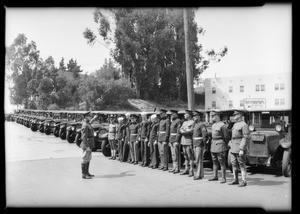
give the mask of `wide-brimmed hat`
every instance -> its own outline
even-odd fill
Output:
[[[185,113],[190,115],[193,116],[193,111],[191,110],[185,110]]]
[[[245,111],[240,109],[235,109],[233,115],[238,115],[236,114],[244,115],[245,113]]]
[[[197,116],[197,115],[201,116],[203,113],[199,111],[195,110],[194,109],[193,116]]]
[[[88,111],[83,114],[84,117],[88,116],[92,116],[92,115],[91,111]]]
[[[212,110],[210,114],[212,116],[217,115],[221,116],[221,111],[217,110]]]

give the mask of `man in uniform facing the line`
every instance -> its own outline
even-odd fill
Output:
[[[239,187],[243,187],[247,185],[246,178],[246,158],[245,151],[246,153],[246,148],[249,142],[249,133],[250,133],[248,125],[244,122],[242,118],[244,114],[244,112],[240,110],[235,110],[234,114],[234,120],[237,122],[233,125],[232,132],[231,146],[230,150],[231,160],[234,178],[234,180],[228,185],[231,185],[239,184],[239,186]],[[239,183],[238,178],[238,164],[240,167],[242,176],[242,180],[240,184]]]
[[[195,110],[193,116],[194,114],[194,119],[195,123],[193,133],[193,141],[194,151],[196,162],[196,175],[194,176],[194,180],[198,180],[203,178],[204,177],[203,158],[205,148],[205,144],[207,135],[207,130],[205,125],[201,120],[201,116],[203,116],[204,115],[200,112]]]
[[[172,113],[171,117],[172,121],[170,126],[170,130],[169,145],[171,149],[172,159],[173,165],[173,169],[168,172],[175,174],[180,172],[179,159],[180,161],[180,138],[181,140],[180,128],[182,124],[181,120],[178,117],[178,111],[176,110],[170,110]]]
[[[226,140],[228,137],[228,133],[226,125],[220,120],[221,116],[221,112],[216,110],[215,110],[210,113],[214,122],[211,128],[211,135],[212,139],[211,144],[211,154],[213,163],[213,167],[214,177],[208,180],[210,181],[214,181],[218,180],[218,161],[221,166],[222,178],[220,182],[221,183],[226,183],[226,154],[228,149],[227,145]]]
[[[194,159],[193,150],[193,143],[192,139],[193,135],[194,122],[192,118],[192,116],[193,112],[190,110],[185,110],[185,115],[184,113],[185,120],[182,125],[180,129],[181,137],[181,143],[183,150],[185,161],[185,168],[184,172],[179,175],[184,175],[189,174],[189,177],[192,177],[194,175],[193,170],[193,163]]]
[[[94,132],[92,126],[91,128],[91,124],[98,116],[96,115],[92,118],[91,112],[90,111],[82,115],[84,116],[84,117],[82,125],[82,141],[80,145],[80,146],[83,150],[83,156],[81,165],[82,173],[82,178],[85,179],[90,179],[95,176],[91,174],[89,172],[89,168],[90,162],[92,158],[92,150],[95,146],[94,137]]]
[[[167,110],[163,109],[160,109],[160,120],[159,125],[158,142],[158,146],[160,155],[160,159],[161,165],[159,169],[165,171],[169,170],[168,169],[169,155],[169,148],[168,143],[170,131],[170,121],[167,116]]]

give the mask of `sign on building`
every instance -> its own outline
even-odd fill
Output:
[[[266,109],[266,99],[264,98],[245,98],[244,101],[244,108],[247,110],[261,110]]]

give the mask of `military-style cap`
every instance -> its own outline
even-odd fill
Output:
[[[212,110],[210,114],[211,114],[211,116],[217,115],[221,116],[221,111],[217,110]]]
[[[138,115],[134,114],[131,114],[130,117],[133,118],[138,118]]]
[[[193,115],[193,111],[191,110],[185,110],[185,114],[186,113],[192,116]]]
[[[233,115],[238,115],[236,114],[244,115],[245,113],[245,111],[240,109],[235,109]]]
[[[178,110],[170,109],[171,114],[172,113],[174,113],[178,114]]]
[[[162,113],[166,113],[168,111],[165,109],[160,109],[159,112]]]
[[[200,117],[203,113],[199,111],[195,110],[194,109],[193,116],[199,115]]]
[[[111,113],[110,118],[114,118],[116,116],[112,114]]]
[[[92,116],[92,115],[91,111],[89,111],[83,114],[84,118],[86,116]]]

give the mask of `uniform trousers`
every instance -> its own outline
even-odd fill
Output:
[[[92,151],[90,150],[89,152],[87,149],[83,149],[83,155],[82,160],[83,158],[83,163],[86,163],[91,161],[92,157]]]
[[[167,142],[158,142],[158,144],[160,159],[161,167],[168,168],[169,156],[169,151],[168,149],[169,147]]]
[[[178,142],[174,142],[169,144],[170,146],[172,156],[173,168],[173,169],[178,170],[180,169],[179,163],[180,157],[180,144]]]
[[[129,141],[127,140],[124,141],[123,150],[123,162],[125,162],[129,159],[127,158],[131,158],[129,156],[130,148]]]
[[[150,147],[148,147],[148,141],[145,141],[143,138],[141,141],[141,146],[140,151],[141,149],[141,154],[142,164],[149,165],[150,159]]]
[[[205,148],[201,146],[198,146],[194,147],[195,160],[196,164],[196,173],[195,177],[204,177],[204,169],[203,164],[204,152]]]
[[[218,166],[218,161],[220,164],[221,168],[226,167],[226,157],[227,151],[222,151],[224,152],[220,152],[216,153],[212,152],[211,153],[213,164],[213,165]]]
[[[134,159],[134,142],[130,141],[129,142],[129,161],[130,159],[133,163]]]
[[[236,170],[238,170],[238,167],[240,167],[240,169],[246,171],[246,156],[244,153],[241,157],[238,153],[231,153],[230,151],[231,158],[231,162],[233,171]]]
[[[124,141],[122,140],[118,140],[118,148],[119,160],[122,161],[123,161],[123,149]]]
[[[140,141],[131,142],[133,143],[133,144],[134,161],[137,162],[138,162],[140,158],[139,159],[140,155],[140,146],[141,142]]]
[[[193,166],[194,156],[192,151],[193,151],[192,145],[182,145],[183,151],[185,162],[185,171],[189,171],[187,170],[193,171]]]
[[[116,150],[116,141],[114,138],[113,140],[109,140],[109,142],[111,150]]]
[[[150,142],[150,152],[151,162],[151,166],[156,167],[158,167],[159,163],[159,156],[158,143],[156,142]]]

